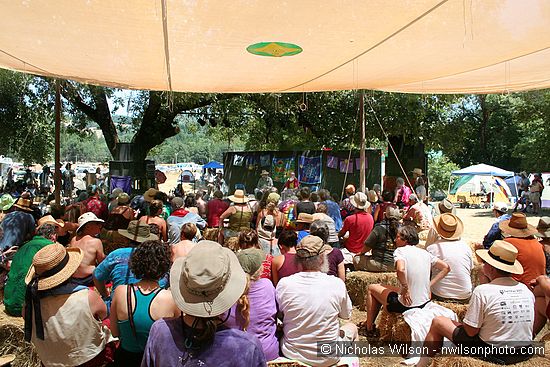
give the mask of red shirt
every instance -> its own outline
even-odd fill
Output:
[[[374,221],[372,215],[366,212],[359,212],[345,218],[342,229],[343,233],[349,232],[349,237],[345,243],[345,248],[352,253],[360,253],[363,249],[364,243],[374,227]]]
[[[523,274],[513,275],[513,278],[518,281],[523,283],[528,286],[530,281],[537,278],[540,275],[546,274],[546,260],[542,244],[537,240],[533,238],[516,238],[510,237],[505,239],[505,241],[510,243],[516,247],[518,251],[517,259],[522,265],[524,270]]]
[[[94,196],[89,199],[88,200],[86,204],[86,211],[88,212],[92,212],[99,218],[105,220],[108,218],[108,208],[106,203],[102,201],[98,198]]]
[[[218,227],[219,225],[220,216],[226,211],[230,204],[220,199],[216,198],[207,202],[207,222],[210,227]]]

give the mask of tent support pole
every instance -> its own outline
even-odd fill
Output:
[[[55,203],[60,205],[61,197],[61,176],[60,149],[60,134],[61,112],[60,84],[60,82],[58,78],[55,83],[55,154],[54,174],[55,196]]]
[[[361,192],[366,193],[365,166],[365,126],[364,103],[364,90],[361,90],[360,95],[360,105],[359,103],[360,111],[361,134],[360,157],[360,182]]]

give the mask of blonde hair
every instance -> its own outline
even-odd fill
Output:
[[[241,327],[243,331],[247,331],[250,321],[250,307],[248,295],[250,287],[250,283],[259,279],[262,271],[262,266],[252,275],[246,274],[247,279],[247,283],[245,289],[243,293],[237,302],[236,312],[240,313],[242,319],[242,323]]]

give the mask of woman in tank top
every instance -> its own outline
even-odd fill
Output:
[[[139,220],[142,223],[147,223],[150,228],[150,232],[157,235],[162,241],[167,241],[167,225],[165,220],[161,216],[164,208],[164,204],[159,200],[153,200],[149,207],[149,215],[142,216]]]
[[[300,270],[294,260],[296,254],[297,236],[296,232],[291,230],[283,230],[278,240],[278,244],[282,254],[273,258],[272,265],[272,280],[275,287],[280,279],[299,272]]]
[[[120,345],[115,354],[115,366],[140,366],[150,329],[153,323],[160,318],[179,316],[180,312],[173,300],[170,291],[161,289],[158,283],[159,279],[169,270],[171,263],[171,253],[169,245],[157,240],[155,241],[146,241],[137,246],[131,256],[129,263],[130,269],[140,281],[136,284],[119,286],[115,291],[111,307],[110,321],[112,333],[120,338]]]
[[[220,217],[219,226],[221,235],[220,243],[223,244],[226,238],[237,237],[242,228],[249,229],[251,224],[253,213],[248,203],[249,199],[245,196],[245,192],[242,190],[235,190],[234,195],[229,196],[228,199],[233,202],[233,205],[228,208]],[[225,219],[229,218],[229,224],[228,228],[223,228]]]

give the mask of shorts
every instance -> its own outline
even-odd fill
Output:
[[[480,339],[478,334],[474,336],[469,336],[461,325],[454,330],[452,337],[452,342],[458,346],[469,347],[468,356],[484,360],[492,363],[504,365],[513,364],[527,360],[532,357],[532,354],[519,354],[519,350],[516,354],[511,353],[507,354],[483,354],[483,348],[491,348],[491,345]],[[471,349],[473,347],[477,347],[478,349],[475,348]]]
[[[387,297],[387,304],[386,308],[388,312],[395,313],[403,313],[411,309],[418,308],[423,308],[429,301],[421,305],[412,307],[406,306],[401,303],[398,298],[398,293],[396,292],[390,292]]]
[[[539,204],[540,202],[540,196],[541,196],[540,192],[531,192],[529,195],[529,200],[533,203]]]

